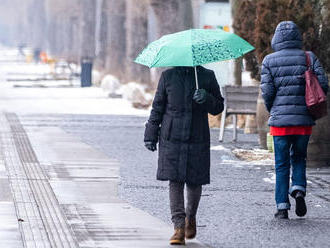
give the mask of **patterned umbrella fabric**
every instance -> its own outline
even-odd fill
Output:
[[[200,29],[192,29],[164,36],[148,45],[136,59],[135,62],[141,64],[151,67],[185,66],[195,66],[220,61],[228,60],[238,58],[251,51],[255,48],[245,40],[234,34],[220,30]]]

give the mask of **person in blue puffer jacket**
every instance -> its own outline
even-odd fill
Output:
[[[306,194],[306,164],[307,148],[310,136],[312,132],[312,127],[315,123],[307,108],[305,100],[305,81],[304,74],[307,69],[306,54],[302,48],[303,44],[301,34],[295,23],[291,21],[284,21],[279,23],[275,31],[272,41],[272,47],[275,52],[268,55],[263,59],[261,74],[261,89],[267,110],[270,112],[269,124],[270,128],[270,132],[274,137],[276,182],[275,197],[277,208],[274,218],[284,219],[288,219],[288,211],[290,208],[289,193],[296,201],[296,214],[299,216],[305,216],[307,210],[304,198]],[[311,59],[311,66],[315,75],[316,75],[323,90],[327,95],[328,87],[328,79],[318,59],[312,52],[308,52]],[[290,169],[292,165],[292,181],[291,188],[289,185]]]

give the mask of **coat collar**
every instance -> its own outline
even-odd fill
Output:
[[[188,66],[176,66],[178,67],[174,67],[177,71],[189,73],[190,72],[194,72],[194,67]],[[197,72],[202,72],[204,68],[201,66],[197,66]]]
[[[184,87],[189,89],[187,93],[190,94],[196,89],[194,67],[187,67],[182,66],[178,67],[175,67],[175,69],[178,73],[180,80],[180,81],[183,86]],[[199,84],[200,86],[202,85],[201,74],[204,71],[204,67],[200,66],[197,66],[197,75],[199,80]]]

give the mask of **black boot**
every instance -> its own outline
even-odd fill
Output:
[[[307,211],[307,209],[304,197],[304,193],[300,191],[298,191],[295,195],[295,197],[294,197],[296,201],[296,207],[295,211],[297,216],[302,217],[306,215]]]
[[[274,217],[277,219],[288,219],[288,210],[286,209],[280,209],[282,210],[278,210],[275,214]]]

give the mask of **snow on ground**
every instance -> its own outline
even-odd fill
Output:
[[[23,63],[25,62],[12,62],[8,63],[1,63],[1,70],[2,72],[6,72],[8,74],[23,74],[21,73],[30,74],[38,74],[42,75],[44,73],[50,73],[51,71],[51,67],[47,64]]]
[[[219,145],[215,146],[211,146],[210,150],[211,148],[211,150],[220,151],[230,152],[230,149],[227,148],[222,145]]]
[[[114,99],[108,98],[106,94],[101,89],[96,87],[84,88],[72,88],[64,87],[40,88],[34,87],[26,88],[24,87],[14,88],[11,83],[0,83],[0,111],[12,112],[30,114],[34,113],[63,114],[101,114],[105,115],[109,114],[116,115],[134,115],[145,116],[149,114],[149,110],[137,109],[133,108],[131,103],[123,99]]]
[[[151,110],[139,109],[134,108],[130,102],[124,99],[111,99],[101,88],[93,87],[81,88],[79,81],[43,81],[21,81],[23,78],[30,79],[31,75],[36,76],[42,76],[53,71],[49,65],[41,64],[18,62],[6,62],[5,59],[12,61],[17,55],[17,51],[13,50],[0,50],[0,111],[12,112],[30,114],[36,113],[40,114],[44,113],[53,114],[91,114],[114,115],[130,115],[147,116]],[[17,77],[20,81],[5,81],[9,78],[12,79]]]

